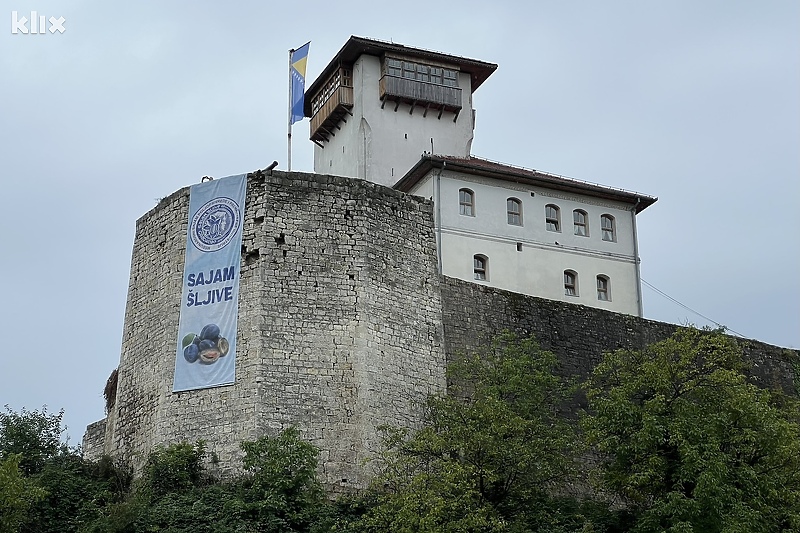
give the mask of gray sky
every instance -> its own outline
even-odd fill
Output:
[[[800,346],[800,1],[780,1],[464,1],[459,3],[407,0],[393,7],[381,2],[266,2],[2,0],[0,31],[0,262],[3,363],[0,372],[0,406],[65,409],[72,444],[78,444],[87,424],[103,417],[102,386],[118,363],[135,221],[163,197],[208,175],[219,177],[260,169],[277,159],[285,170],[289,49],[311,40],[307,77],[309,84],[352,34],[498,63],[500,67],[475,94],[477,121],[474,155],[656,196],[660,200],[638,217],[643,279],[687,306],[745,336],[781,346]],[[645,316],[658,321],[707,325],[707,321],[644,286]],[[11,34],[12,10],[30,19],[30,11],[64,20],[64,34]],[[307,119],[294,127],[293,170],[313,170]]]

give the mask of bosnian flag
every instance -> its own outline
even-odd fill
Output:
[[[304,91],[307,59],[310,43],[310,41],[298,49],[290,51],[291,77],[290,83],[291,87],[290,102],[291,110],[290,125],[303,119],[304,117]]]

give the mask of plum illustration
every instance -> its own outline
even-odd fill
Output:
[[[219,338],[220,334],[220,328],[215,324],[209,324],[202,328],[200,335],[201,340],[210,340],[215,341]]]
[[[217,342],[217,345],[219,349],[220,353],[220,357],[226,356],[229,351],[229,343],[227,339],[223,337],[220,337]]]
[[[230,346],[226,338],[220,336],[220,328],[215,324],[208,324],[202,328],[200,335],[189,333],[182,338],[182,346],[184,350],[184,357],[190,364],[198,361],[202,364],[210,364],[214,363],[221,357],[225,356],[229,352]]]
[[[216,344],[214,341],[205,339],[201,341],[198,346],[200,352],[207,350],[216,348]]]
[[[184,348],[184,357],[188,363],[192,363],[196,362],[199,357],[199,353],[198,346],[190,343],[189,345]]]

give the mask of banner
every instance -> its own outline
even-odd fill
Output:
[[[173,390],[175,392],[212,387],[234,383],[242,228],[246,186],[246,175],[238,175],[195,185],[190,188],[189,223],[188,227]]]

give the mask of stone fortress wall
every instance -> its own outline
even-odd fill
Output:
[[[106,420],[90,426],[83,448],[88,458],[108,453],[129,461],[138,472],[154,446],[204,439],[208,452],[217,455],[222,474],[239,462],[241,443],[295,424],[303,437],[321,448],[321,472],[328,486],[363,486],[367,475],[363,463],[380,448],[378,425],[387,424],[411,426],[418,424],[422,399],[445,388],[440,291],[430,202],[364,181],[323,175],[277,172],[249,174],[243,230],[235,385],[172,393],[190,189],[182,188],[137,221],[115,403]]]
[[[106,453],[129,461],[138,472],[154,446],[204,439],[208,452],[217,455],[219,474],[230,473],[242,455],[238,444],[295,424],[303,437],[320,448],[321,478],[332,491],[363,486],[370,475],[367,460],[380,449],[380,425],[418,426],[425,396],[446,390],[446,361],[487,341],[502,329],[535,334],[544,348],[555,351],[566,374],[586,376],[605,350],[639,348],[668,336],[678,327],[583,306],[526,296],[438,275],[432,203],[364,180],[313,174],[274,171],[249,174],[243,232],[235,385],[172,393],[190,189],[177,191],[137,221],[115,403],[104,420],[88,426],[83,445],[85,458],[95,459]],[[795,365],[800,353],[746,340],[743,348],[754,363],[754,375],[764,384],[794,392]]]
[[[585,306],[528,296],[445,277],[442,284],[443,321],[446,354],[449,360],[478,346],[486,345],[500,331],[509,330],[521,335],[534,335],[543,349],[553,351],[558,357],[561,374],[584,379],[600,361],[603,353],[619,349],[640,349],[671,336],[680,326]],[[750,366],[749,373],[754,382],[766,388],[780,389],[789,394],[797,395],[800,363],[800,350],[792,350],[748,339],[737,339]],[[584,407],[579,403],[575,408]]]

